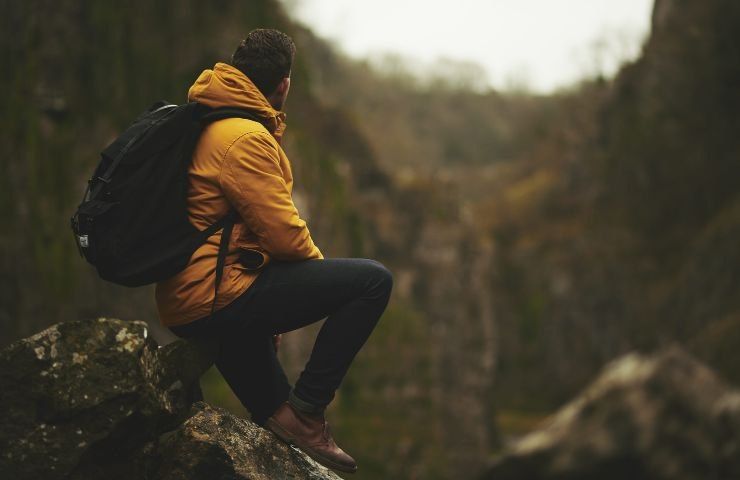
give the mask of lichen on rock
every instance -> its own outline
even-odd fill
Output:
[[[197,380],[213,360],[213,345],[202,345],[180,340],[162,348],[148,335],[146,322],[101,319],[60,323],[12,344],[0,352],[0,462],[0,478],[85,480],[93,478],[120,479],[179,479],[222,478],[245,479],[281,478],[332,479],[338,478],[302,454],[292,450],[257,425],[201,402],[191,409],[194,401],[202,398]],[[181,467],[188,462],[193,465],[192,469]],[[222,470],[210,469],[213,464]]]

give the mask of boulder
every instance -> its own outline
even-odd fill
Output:
[[[160,440],[158,469],[154,474],[154,478],[165,480],[211,479],[216,478],[262,480],[287,479],[339,479],[331,471],[317,464],[299,450],[275,439],[273,434],[245,419],[237,417],[220,408],[210,406],[203,402],[197,402],[193,407],[193,415],[175,430],[164,435]]]
[[[213,363],[215,344],[180,340],[161,348],[148,334],[146,322],[128,322],[102,318],[97,320],[60,323],[32,336],[13,343],[0,353],[0,477],[18,479],[159,479],[255,479],[278,478],[333,479],[339,478],[301,452],[295,451],[265,430],[249,421],[203,403],[197,378]]]
[[[679,480],[740,479],[740,392],[731,389],[709,369],[697,361],[679,347],[673,346],[652,355],[629,354],[608,364],[596,380],[577,397],[561,409],[540,429],[526,436],[507,449],[480,478],[484,480],[571,480],[582,479]]]

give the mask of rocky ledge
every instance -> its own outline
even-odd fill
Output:
[[[235,480],[300,479],[320,480],[340,478],[299,451],[291,448],[267,431],[249,421],[203,402],[197,379],[210,365],[211,347],[180,340],[161,348],[147,333],[146,323],[102,319],[61,323],[12,344],[0,353],[0,473],[2,478],[45,480],[133,479],[180,480],[211,479]]]

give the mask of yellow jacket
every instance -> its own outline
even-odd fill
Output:
[[[272,108],[265,97],[241,71],[225,63],[217,63],[213,69],[204,70],[189,90],[188,99],[213,107],[234,106],[253,111],[265,120],[266,127],[261,123],[247,119],[233,118],[216,121],[205,128],[198,142],[188,171],[189,185],[187,201],[190,222],[201,230],[223,217],[232,206],[239,216],[232,233],[215,309],[222,308],[248,289],[261,271],[249,271],[238,262],[240,250],[248,248],[262,251],[266,263],[272,258],[281,260],[324,259],[323,255],[312,240],[305,221],[301,219],[291,197],[293,181],[290,163],[279,143],[285,128],[285,114]],[[208,315],[213,301],[216,259],[221,236],[219,231],[195,252],[184,270],[170,278],[157,284],[155,295],[161,323],[166,326],[182,325]]]

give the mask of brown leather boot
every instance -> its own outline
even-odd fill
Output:
[[[286,400],[266,422],[266,427],[283,440],[298,447],[316,461],[329,468],[348,473],[354,473],[357,469],[356,461],[336,444],[332,437],[329,426],[323,415],[313,415],[301,412],[296,409]]]

